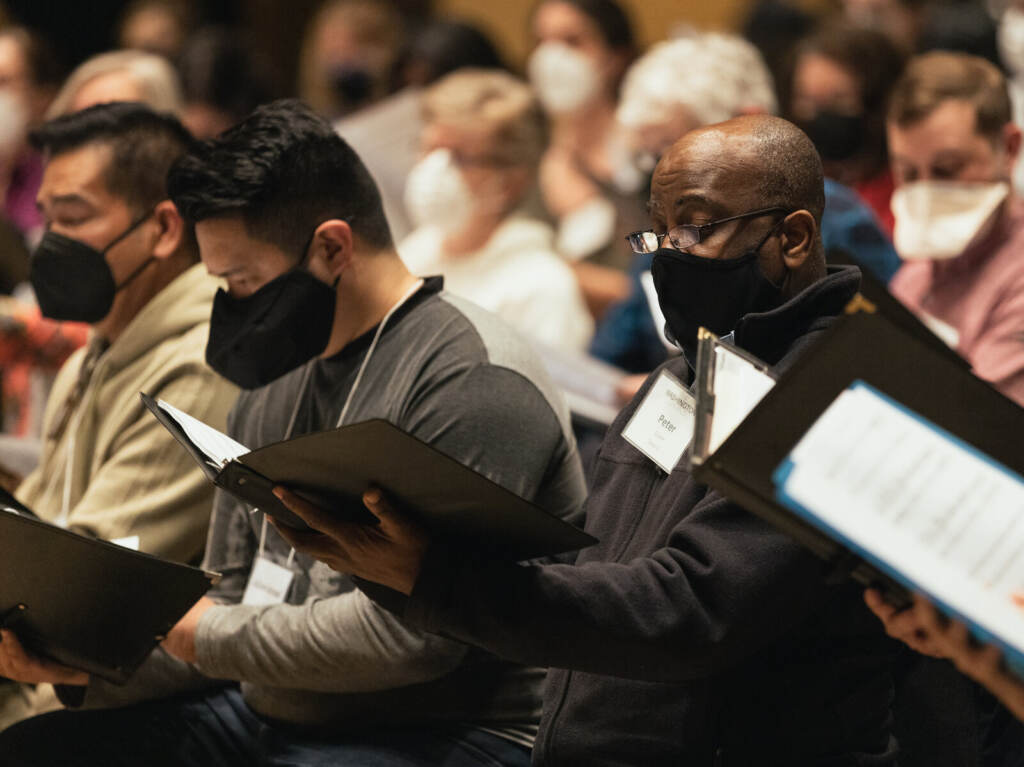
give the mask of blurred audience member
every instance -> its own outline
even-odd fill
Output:
[[[906,55],[918,50],[918,40],[930,2],[926,0],[840,0],[845,18],[856,26],[877,31],[887,35]]]
[[[300,54],[299,95],[308,104],[329,119],[334,119],[354,112],[384,98],[392,91],[394,73],[404,41],[403,19],[387,0],[329,0],[322,5],[308,25]]]
[[[0,188],[2,196],[2,215],[14,225],[31,244],[40,237],[42,220],[35,204],[35,198],[42,175],[42,164],[39,156],[27,143],[28,132],[40,123],[62,80],[63,72],[54,53],[46,42],[35,33],[23,27],[11,26],[0,28]]]
[[[140,50],[158,54],[172,60],[180,53],[195,23],[196,11],[192,0],[136,0],[128,6],[122,17],[118,38],[120,48]]]
[[[577,275],[592,313],[601,316],[610,304],[627,296],[629,285],[625,272],[633,258],[621,237],[645,225],[646,178],[635,169],[626,147],[617,134],[614,118],[620,82],[636,50],[630,20],[616,0],[543,0],[534,11],[531,23],[536,46],[528,62],[529,77],[552,124],[551,143],[541,162],[539,181],[543,203],[558,225],[557,247],[562,254],[577,263]]]
[[[690,130],[745,114],[772,113],[777,110],[770,74],[757,50],[742,38],[719,34],[702,34],[656,45],[633,65],[625,78],[617,116],[641,165],[652,169],[666,148]],[[633,373],[648,373],[666,358],[666,347],[654,322],[641,276],[650,269],[652,254],[637,255],[631,270],[633,282],[629,299],[614,306],[599,324],[590,352],[595,356]],[[839,251],[886,283],[899,267],[899,260],[887,236],[880,229],[871,210],[850,189],[826,179],[821,232],[827,256]],[[640,378],[624,382],[623,393],[631,396]]]
[[[788,85],[787,70],[791,63],[792,53],[798,42],[812,32],[815,18],[792,0],[757,0],[743,24],[742,35],[759,50],[776,84],[776,92],[781,103],[788,103],[786,89]]]
[[[488,309],[531,338],[552,347],[584,349],[594,328],[571,270],[553,249],[553,231],[549,225],[523,214],[519,208],[535,180],[536,169],[547,144],[544,116],[530,88],[507,73],[466,68],[439,81],[424,95],[423,157],[409,177],[406,205],[418,227],[398,248],[410,271],[421,276],[443,273],[447,289]]]
[[[1009,90],[1013,107],[1014,122],[1019,125],[1024,125],[1024,0],[1012,0],[1007,6],[999,19],[997,36],[1000,59],[1007,74]],[[1024,192],[1024,161],[1018,159],[1013,178],[1015,190],[1018,194]]]
[[[462,21],[446,19],[430,20],[409,42],[402,67],[401,81],[404,86],[426,87],[442,77],[459,69],[469,67],[481,69],[504,69],[504,64],[493,42],[476,26]]]
[[[1013,123],[1006,80],[995,66],[981,58],[960,54],[935,52],[913,59],[893,92],[888,119],[889,145],[897,187],[892,201],[896,219],[895,245],[905,264],[891,283],[893,293],[911,308],[922,314],[957,351],[970,361],[976,374],[992,383],[1005,394],[1024,405],[1024,273],[1024,205],[1011,190],[1010,177],[1021,146],[1021,129]]]
[[[826,26],[799,46],[792,73],[789,103],[786,107],[791,118],[811,137],[822,156],[826,176],[856,190],[875,212],[888,232],[892,232],[893,220],[890,208],[893,180],[888,164],[885,136],[885,110],[888,96],[903,67],[903,56],[888,37],[879,31],[840,24]]]
[[[177,62],[185,103],[182,120],[196,138],[204,140],[215,136],[238,122],[261,104],[273,100],[276,94],[270,75],[236,31],[225,28],[209,27],[199,31],[188,40]]]
[[[64,84],[50,106],[46,116],[50,119],[97,104],[118,101],[135,101],[143,103],[158,112],[181,114],[184,108],[180,82],[173,66],[162,56],[135,50],[123,50],[99,54],[87,60],[75,69]]]
[[[997,66],[1001,65],[997,41],[997,24],[986,4],[973,2],[947,2],[935,2],[927,6],[917,43],[917,52],[922,53],[937,50],[965,53],[985,58]]]
[[[425,25],[420,33],[412,38],[405,56],[400,82],[402,89],[380,102],[339,120],[335,125],[336,130],[358,153],[372,174],[380,189],[387,217],[396,241],[404,239],[413,229],[404,203],[404,193],[409,174],[420,157],[419,146],[423,128],[420,101],[422,89],[446,74],[465,67],[493,68],[501,64],[493,43],[480,30],[466,23],[454,21],[434,21]]]

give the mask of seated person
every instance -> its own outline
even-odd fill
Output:
[[[659,44],[634,63],[625,79],[617,119],[624,127],[641,164],[651,170],[664,151],[688,131],[745,114],[776,113],[777,107],[771,76],[757,49],[737,36],[710,33]],[[653,321],[639,275],[650,270],[651,256],[639,255],[631,267],[632,288],[629,298],[612,308],[597,329],[590,351],[595,356],[630,372],[645,374],[666,359],[666,350]],[[852,190],[826,178],[821,234],[827,257],[841,250],[880,280],[887,282],[900,264],[898,256],[870,210]],[[634,383],[623,392],[630,397],[642,379],[628,379]]]
[[[215,426],[224,424],[238,390],[206,365],[203,356],[216,284],[198,262],[198,249],[176,206],[167,198],[166,174],[171,164],[190,147],[191,138],[175,118],[159,115],[140,105],[123,103],[99,106],[46,123],[32,138],[47,159],[38,200],[48,228],[33,257],[32,283],[44,316],[91,323],[90,343],[70,357],[57,376],[45,414],[40,465],[18,488],[14,495],[46,521],[104,539],[133,538],[141,551],[185,562],[197,562],[202,557],[214,488],[194,462],[140,402],[139,391],[167,400]],[[12,706],[0,729],[45,704]],[[29,689],[4,684],[0,695],[25,697]]]
[[[377,418],[387,420],[554,514],[577,514],[584,496],[582,473],[569,432],[567,413],[526,344],[491,314],[442,290],[442,279],[419,280],[407,271],[395,250],[376,186],[358,157],[327,123],[297,101],[262,106],[243,122],[183,158],[170,172],[171,195],[195,229],[206,268],[227,282],[215,300],[207,357],[215,368],[245,388],[230,418],[229,434],[252,449],[297,435]],[[253,765],[260,764],[529,765],[544,671],[510,664],[456,642],[410,629],[329,568],[293,550],[257,511],[221,492],[215,502],[205,566],[224,578],[184,617],[128,684],[120,688],[21,654],[13,637],[0,643],[8,675],[72,682],[60,690],[69,705],[116,710],[55,712],[0,735],[0,754],[16,765],[95,764]]]
[[[589,342],[594,327],[572,270],[553,249],[554,232],[549,224],[525,214],[520,208],[535,182],[536,169],[546,145],[544,118],[528,86],[502,71],[461,70],[442,79],[423,95],[424,128],[422,143],[424,157],[410,175],[407,191],[407,208],[419,227],[398,246],[402,259],[415,275],[444,274],[447,289],[493,312],[532,339],[549,346],[580,350]]]
[[[889,146],[897,187],[893,197],[896,249],[906,262],[890,283],[893,294],[916,312],[971,364],[976,374],[1019,403],[1024,405],[1024,260],[1020,256],[1024,243],[1024,204],[1011,189],[1012,171],[1021,146],[1021,129],[1014,124],[1006,80],[997,68],[983,59],[962,54],[936,52],[913,58],[893,92],[888,119]]]
[[[347,524],[279,488],[279,497],[326,535],[286,533],[302,550],[311,549],[334,567],[391,588],[367,590],[412,625],[485,648],[506,658],[550,666],[543,717],[533,756],[535,765],[854,765],[895,765],[896,749],[889,732],[892,691],[888,641],[851,582],[829,584],[823,562],[779,530],[693,478],[683,455],[691,435],[681,427],[673,440],[663,422],[685,417],[684,386],[688,363],[678,357],[664,364],[610,426],[595,463],[593,487],[586,505],[586,526],[601,542],[580,552],[574,564],[515,565],[450,554],[371,491],[363,498],[382,523],[371,530]],[[742,117],[689,133],[674,144],[656,168],[651,195],[652,228],[643,238],[653,249],[657,297],[673,334],[691,357],[700,325],[733,332],[735,344],[783,371],[824,334],[860,287],[857,267],[826,269],[818,226],[825,202],[821,161],[807,135],[781,118]],[[634,446],[654,443],[667,448],[655,455]]]
[[[0,306],[0,386],[5,413],[4,426],[20,436],[37,437],[40,431],[45,398],[52,381],[52,376],[72,352],[86,343],[88,326],[80,323],[59,323],[41,316],[27,289],[22,299]],[[116,51],[92,57],[75,69],[54,98],[47,111],[48,118],[53,118],[97,104],[118,101],[143,102],[156,111],[178,113],[182,108],[180,89],[173,67],[161,57],[139,51]],[[35,186],[30,205],[35,216]]]

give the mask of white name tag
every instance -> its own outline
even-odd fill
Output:
[[[292,571],[269,560],[258,556],[254,565],[243,597],[242,604],[249,605],[268,605],[284,603],[294,575]]]
[[[692,439],[695,419],[694,399],[681,382],[666,371],[662,371],[623,431],[622,436],[668,474],[674,469]]]

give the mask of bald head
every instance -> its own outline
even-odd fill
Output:
[[[652,183],[652,199],[656,188],[663,193],[680,184],[688,186],[695,183],[713,190],[719,190],[744,210],[772,207],[809,211],[819,225],[824,207],[824,178],[820,158],[813,144],[803,131],[784,119],[768,115],[754,115],[740,117],[689,132],[676,142],[660,162]],[[692,173],[705,174],[703,183],[686,177]]]
[[[783,284],[787,295],[794,295],[825,274],[824,253],[820,235],[820,222],[824,207],[824,181],[820,157],[809,138],[793,124],[775,116],[745,116],[693,131],[680,138],[659,162],[652,180],[650,207],[655,231],[670,231],[679,225],[702,225],[740,216],[702,232],[701,241],[686,249],[696,256],[721,259],[734,258],[756,249],[765,275],[776,284]],[[778,209],[758,216],[743,215],[765,209]]]

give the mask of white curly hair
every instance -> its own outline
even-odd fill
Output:
[[[624,79],[617,115],[618,121],[627,128],[656,124],[668,120],[680,106],[687,108],[702,125],[725,121],[746,112],[778,113],[778,105],[770,72],[758,50],[740,36],[718,33],[699,33],[655,45],[632,65]]]

